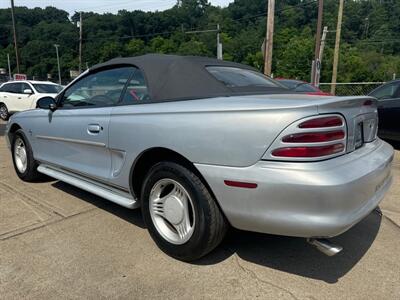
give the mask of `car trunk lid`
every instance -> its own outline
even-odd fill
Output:
[[[330,98],[325,101],[319,101],[318,106],[317,104],[319,114],[332,113],[338,113],[344,116],[346,120],[348,133],[347,152],[351,152],[360,147],[365,143],[371,142],[376,139],[378,126],[377,102],[374,98],[368,97],[333,97],[335,98]]]

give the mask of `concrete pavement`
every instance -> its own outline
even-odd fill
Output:
[[[375,212],[346,233],[333,239],[344,247],[344,251],[335,257],[326,257],[298,238],[280,237],[232,230],[218,249],[200,261],[190,264],[177,261],[163,254],[155,245],[144,227],[140,211],[130,211],[63,183],[52,180],[29,184],[19,180],[13,169],[10,155],[6,147],[4,138],[0,136],[0,299],[48,299],[52,298],[67,299],[85,298],[92,299],[118,298],[125,299],[162,298],[170,299],[174,298],[277,299],[400,299],[400,152],[396,153],[394,169],[394,184],[381,206],[383,215]]]

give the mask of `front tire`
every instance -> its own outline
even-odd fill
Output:
[[[5,120],[3,121],[8,121],[9,117],[10,117],[7,106],[4,104],[0,104],[0,119]]]
[[[152,238],[163,252],[177,259],[185,261],[193,261],[207,254],[220,244],[227,230],[227,223],[215,200],[207,188],[196,174],[189,169],[176,163],[170,162],[159,162],[149,170],[144,182],[141,196],[143,217]]]
[[[33,157],[32,149],[29,142],[21,129],[17,130],[12,139],[12,156],[13,160],[14,168],[19,178],[25,181],[31,182],[37,180],[42,176],[37,171],[37,164]]]

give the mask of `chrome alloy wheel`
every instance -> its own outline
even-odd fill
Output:
[[[1,105],[0,108],[0,118],[4,120],[7,118],[8,114],[8,113],[7,109],[5,105]]]
[[[162,179],[156,182],[151,190],[149,200],[149,209],[152,221],[159,234],[165,239],[172,244],[181,245],[187,242],[192,236],[195,226],[195,215],[193,203],[186,189],[179,183],[171,179]]]
[[[26,147],[24,141],[19,137],[17,137],[14,146],[14,156],[15,164],[17,168],[20,173],[24,173],[26,171],[27,167],[27,156]]]

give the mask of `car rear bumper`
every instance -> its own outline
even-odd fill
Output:
[[[384,141],[378,139],[371,143],[367,143],[361,148],[353,152],[330,160],[304,163],[261,161],[250,167],[242,168],[197,164],[196,166],[211,187],[221,207],[233,227],[246,230],[274,234],[304,237],[330,237],[338,235],[347,230],[369,214],[381,201],[392,183],[391,168],[393,157],[393,148]],[[250,189],[231,187],[224,184],[224,180],[228,180],[257,183],[257,188]]]

